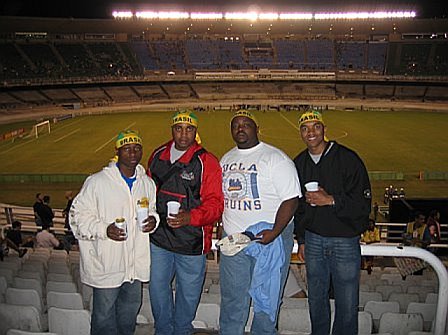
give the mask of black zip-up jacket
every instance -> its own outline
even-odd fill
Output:
[[[205,254],[211,249],[213,225],[220,219],[223,209],[222,178],[221,167],[216,157],[208,152],[195,142],[173,165],[170,161],[170,150],[174,141],[170,141],[154,151],[149,160],[147,173],[153,178],[157,186],[157,211],[160,216],[160,223],[158,229],[150,236],[150,241],[159,247],[177,253],[189,255],[198,255]],[[175,200],[181,203],[181,208],[190,212],[190,225],[174,229],[167,225],[167,201]],[[168,173],[172,168],[176,169]]]
[[[334,196],[335,206],[312,206],[306,203],[304,196],[300,200],[298,209],[295,216],[295,222],[296,234],[299,242],[303,242],[305,229],[325,237],[353,237],[358,236],[367,229],[369,216],[371,208],[371,188],[368,174],[363,162],[355,152],[342,145],[332,141],[328,145],[317,165],[311,158],[307,149],[301,152],[294,160],[300,179],[303,195],[306,191],[304,185],[310,181],[318,181],[320,186],[330,195]]]

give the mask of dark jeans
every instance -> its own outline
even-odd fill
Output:
[[[305,238],[305,254],[308,288],[308,297],[313,335],[328,335],[330,332],[331,316],[329,299],[330,277],[334,288],[335,308],[335,317],[332,334],[337,335],[354,335],[358,333],[359,278],[361,258],[359,237],[348,238],[334,237],[325,237],[306,231]]]

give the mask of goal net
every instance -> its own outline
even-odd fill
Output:
[[[33,135],[37,138],[41,135],[46,133],[50,134],[51,130],[51,128],[49,120],[47,120],[42,122],[41,122],[33,126],[32,131],[32,135]]]

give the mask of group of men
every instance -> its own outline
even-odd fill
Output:
[[[251,111],[239,110],[230,119],[230,132],[236,146],[225,154],[220,161],[197,142],[198,119],[192,111],[182,111],[175,114],[171,121],[172,140],[152,152],[146,169],[139,164],[143,154],[143,140],[136,131],[124,131],[118,135],[115,145],[116,159],[101,171],[89,177],[73,202],[70,212],[70,225],[81,250],[81,280],[94,288],[91,334],[133,334],[141,299],[142,282],[148,281],[156,335],[180,335],[193,333],[193,324],[206,272],[206,255],[211,249],[213,227],[222,220],[223,236],[229,238],[240,233],[248,234],[255,242],[239,252],[220,255],[221,310],[219,324],[221,334],[242,335],[248,318],[251,299],[255,302],[251,334],[276,334],[277,319],[284,286],[287,278],[295,231],[299,244],[299,258],[306,261],[310,312],[313,334],[330,334],[330,308],[329,299],[330,277],[334,288],[336,307],[333,334],[357,334],[357,314],[360,258],[359,236],[367,227],[370,210],[370,185],[366,170],[360,158],[351,150],[326,138],[326,127],[321,114],[314,111],[303,114],[299,121],[300,135],[307,148],[293,160],[280,150],[259,140],[259,123]],[[168,212],[167,204],[174,201],[181,205],[178,213]],[[318,189],[306,191],[307,182],[318,182]],[[142,223],[138,214],[143,203],[147,209]]]

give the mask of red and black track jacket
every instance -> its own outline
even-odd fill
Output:
[[[171,164],[170,159],[170,149],[174,142],[172,140],[154,151],[148,162],[148,175],[152,177],[157,185],[157,210],[161,220],[158,229],[151,236],[151,242],[160,247],[177,253],[189,255],[199,255],[210,252],[213,226],[221,217],[223,210],[222,177],[222,172],[219,162],[215,156],[208,152],[195,142],[177,161]],[[175,229],[168,226],[166,221],[167,211],[166,203],[173,200],[180,202],[183,210],[190,211],[190,225]],[[164,177],[173,166],[176,166],[174,172],[161,184]]]

